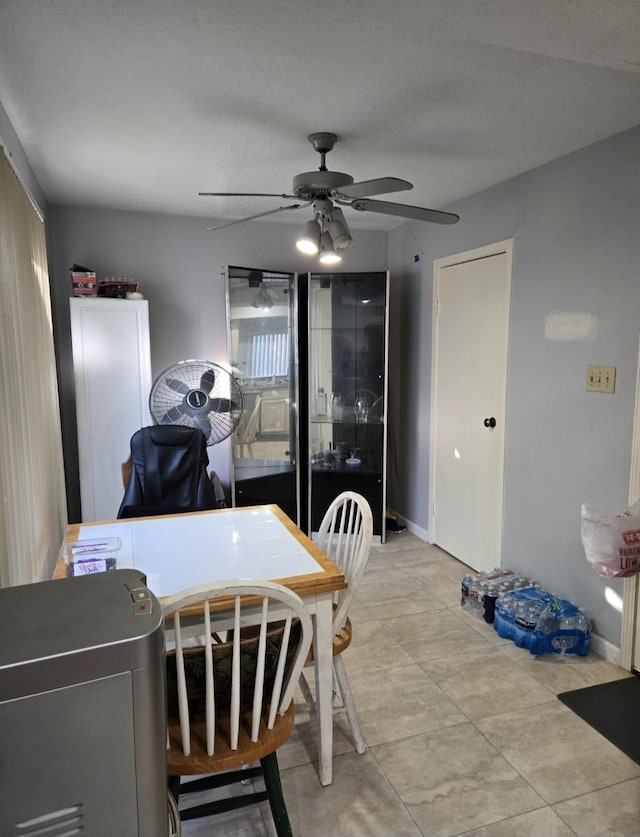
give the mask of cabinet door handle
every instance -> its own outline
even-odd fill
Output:
[[[485,418],[483,423],[485,427],[490,428],[494,428],[496,425],[496,420],[493,416],[489,418]]]

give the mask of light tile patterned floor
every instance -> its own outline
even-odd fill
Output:
[[[559,692],[626,676],[621,669],[592,653],[587,657],[533,656],[498,636],[492,627],[461,610],[459,602],[460,580],[468,569],[441,551],[407,532],[389,537],[386,545],[374,545],[368,569],[351,612],[355,639],[344,656],[368,748],[364,755],[357,755],[351,745],[345,719],[336,719],[333,785],[323,789],[317,780],[314,725],[302,723],[278,754],[285,797],[295,837],[572,837],[640,837],[640,767],[556,699]],[[267,804],[183,825],[184,837],[266,837],[275,834]]]

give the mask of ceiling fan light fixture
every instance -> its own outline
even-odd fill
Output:
[[[336,252],[332,238],[329,232],[326,231],[322,233],[320,254],[319,259],[320,263],[327,265],[333,265],[342,261],[341,256]]]
[[[328,226],[328,230],[332,239],[336,250],[342,250],[346,249],[353,243],[353,239],[341,209],[338,207],[334,207],[332,213]]]
[[[254,298],[252,304],[253,307],[260,310],[267,310],[271,309],[273,305],[273,301],[269,294],[267,289],[263,286],[262,286]]]
[[[320,245],[321,231],[320,226],[317,220],[313,219],[306,223],[302,235],[297,239],[296,246],[299,251],[307,255],[316,255],[320,250]]]

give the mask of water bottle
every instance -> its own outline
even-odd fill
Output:
[[[484,597],[486,590],[486,582],[475,576],[468,575],[463,578],[461,588],[461,605],[468,612],[478,617],[482,618],[484,605]]]
[[[563,656],[568,653],[584,655],[588,653],[590,638],[590,621],[587,616],[569,601],[553,597],[546,605],[540,614],[530,649],[532,653],[558,653]]]
[[[477,584],[478,580],[476,576],[471,575],[467,575],[462,579],[461,586],[461,604],[463,608],[469,612],[475,612],[477,599]]]

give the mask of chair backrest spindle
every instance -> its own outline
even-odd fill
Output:
[[[183,751],[185,755],[190,755],[189,713],[182,641],[182,636],[180,614],[176,613],[174,625],[176,648],[178,702],[179,706],[180,724]]]
[[[258,648],[258,656],[256,668],[256,673],[254,685],[252,719],[251,736],[251,740],[255,742],[258,738],[259,726],[261,709],[264,697],[264,671],[266,648],[266,633],[268,614],[268,599],[263,597],[262,604],[262,610]]]
[[[205,646],[206,707],[205,705],[207,739],[206,742],[208,756],[213,755],[215,750],[215,732],[216,728],[215,717],[215,698],[212,641],[211,617],[210,604],[208,600],[204,602]]]

